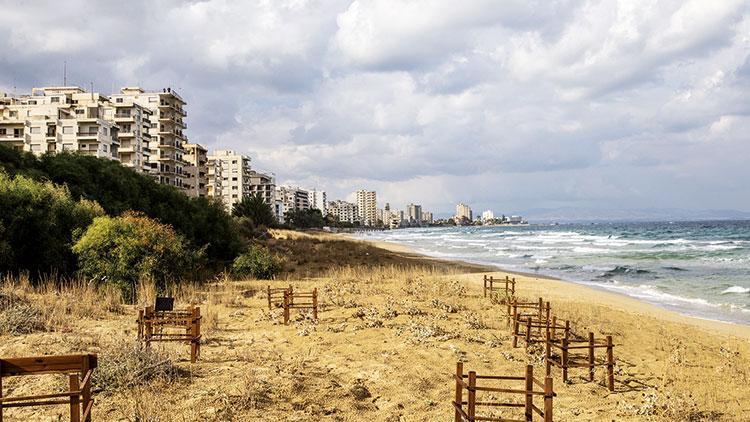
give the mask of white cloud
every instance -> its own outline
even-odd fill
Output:
[[[175,87],[188,99],[189,138],[213,148],[228,147],[252,153],[254,165],[276,173],[279,180],[328,189],[330,198],[343,197],[361,186],[378,189],[380,198],[398,208],[413,200],[438,211],[450,211],[455,201],[470,201],[478,208],[513,210],[543,206],[646,206],[750,209],[750,189],[736,181],[750,179],[750,171],[741,158],[750,155],[750,102],[750,9],[744,1],[526,1],[340,1],[306,0],[232,2],[227,0],[139,2],[117,5],[107,2],[31,2],[0,0],[0,88],[19,91],[59,82],[63,60],[68,62],[68,81],[99,87],[141,84],[149,88]]]

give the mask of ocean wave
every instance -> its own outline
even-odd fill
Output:
[[[750,293],[750,288],[735,285],[728,288],[721,292],[721,294],[745,294]]]
[[[616,266],[612,269],[604,272],[597,277],[602,278],[611,278],[620,275],[624,274],[631,275],[640,275],[651,274],[652,272],[648,270],[630,267],[628,266]]]

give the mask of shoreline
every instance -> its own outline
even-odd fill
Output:
[[[388,241],[363,239],[352,236],[345,237],[368,243],[379,248],[398,253],[403,253],[446,262],[475,265],[495,270],[487,272],[489,276],[495,274],[499,276],[511,275],[533,282],[539,287],[546,285],[547,289],[539,289],[548,299],[556,299],[569,300],[575,297],[587,298],[591,302],[627,312],[647,315],[659,320],[685,324],[708,331],[750,340],[750,325],[738,323],[698,317],[684,314],[640,300],[619,292],[566,280],[552,276],[508,270],[495,265],[480,264],[447,258],[433,257],[419,252],[406,245]]]

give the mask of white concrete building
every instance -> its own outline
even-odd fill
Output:
[[[184,144],[188,142],[187,138],[183,131],[187,128],[184,120],[186,113],[184,109],[186,102],[172,88],[166,88],[161,91],[146,91],[139,87],[123,87],[118,94],[111,95],[112,101],[116,104],[134,103],[150,110],[153,114],[151,121],[151,140],[149,147],[151,153],[149,159],[150,172],[159,183],[175,186],[184,189],[185,169],[187,164],[184,160]]]
[[[264,202],[273,208],[275,206],[276,198],[276,188],[275,175],[271,173],[264,173],[253,170],[251,170],[249,175],[250,181],[250,191],[252,195],[260,195]]]
[[[250,195],[251,191],[251,175],[250,158],[231,150],[217,150],[207,156],[208,161],[212,162],[214,166],[220,170],[221,176],[221,199],[228,211],[231,212],[234,204],[240,202],[244,196]]]
[[[346,222],[354,224],[354,223],[359,222],[359,214],[357,204],[351,203],[344,201],[338,200],[329,202],[328,207],[328,215],[332,216],[333,219],[340,222]]]
[[[467,205],[463,203],[459,203],[456,207],[456,212],[455,219],[459,222],[464,218],[469,221],[473,221],[473,216],[471,208]]]
[[[422,206],[411,203],[407,207],[408,221],[410,225],[415,225],[419,226],[422,222]]]
[[[88,93],[78,87],[47,87],[33,89],[32,94],[18,97],[11,97],[0,93],[0,143],[15,149],[31,152],[38,155],[48,152],[76,151],[82,154],[119,161],[119,128],[114,120],[114,109],[110,107],[109,98],[97,93]]]
[[[429,211],[423,211],[422,214],[422,222],[427,225],[433,223],[433,213]]]
[[[359,220],[362,225],[369,226],[375,225],[377,221],[377,214],[376,191],[358,190],[356,193],[356,201],[359,215]]]
[[[315,189],[310,191],[309,192],[310,208],[320,210],[323,216],[326,216],[328,213],[327,206],[328,208],[327,197],[326,193],[327,192]]]
[[[482,221],[485,222],[492,220],[495,218],[492,210],[485,210],[482,214]]]
[[[276,194],[283,204],[285,213],[291,210],[304,210],[310,208],[310,199],[308,191],[299,187],[287,186],[278,186],[276,189]]]
[[[207,149],[199,144],[185,143],[183,146],[185,150],[185,154],[183,157],[187,165],[184,169],[184,173],[183,188],[187,195],[195,197],[206,197],[208,190],[208,168]]]

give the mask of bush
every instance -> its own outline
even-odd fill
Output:
[[[12,175],[22,175],[36,181],[48,181],[61,186],[67,186],[72,198],[82,198],[97,202],[108,215],[119,215],[128,210],[140,212],[162,223],[170,225],[185,238],[192,250],[204,250],[208,264],[214,269],[221,269],[230,264],[243,248],[231,217],[225,210],[222,203],[212,198],[190,198],[174,187],[157,183],[151,177],[137,173],[115,161],[72,153],[45,154],[40,159],[29,153],[12,150],[0,145],[0,168]]]
[[[26,271],[35,278],[43,274],[58,273],[66,274],[75,271],[76,259],[70,247],[75,237],[93,221],[94,217],[103,215],[103,209],[94,202],[85,200],[77,201],[73,200],[67,188],[47,183],[38,182],[23,176],[10,177],[0,170],[0,273]]]
[[[234,260],[233,269],[234,274],[239,277],[246,277],[251,276],[258,279],[273,279],[282,269],[282,264],[281,260],[271,255],[267,248],[256,246],[251,246],[248,251],[240,255]]]
[[[129,212],[120,217],[97,217],[72,249],[78,256],[81,273],[100,282],[112,283],[118,286],[126,300],[134,300],[135,287],[139,280],[152,280],[156,283],[158,291],[164,291],[168,283],[178,281],[184,275],[194,259],[183,245],[185,240],[170,227],[140,214]]]
[[[172,381],[182,376],[181,371],[176,366],[171,357],[157,349],[146,347],[141,341],[121,341],[106,345],[105,349],[108,359],[99,359],[99,365],[93,375],[92,382],[95,387],[106,391],[110,391],[131,388],[135,386],[140,386],[154,380]]]

